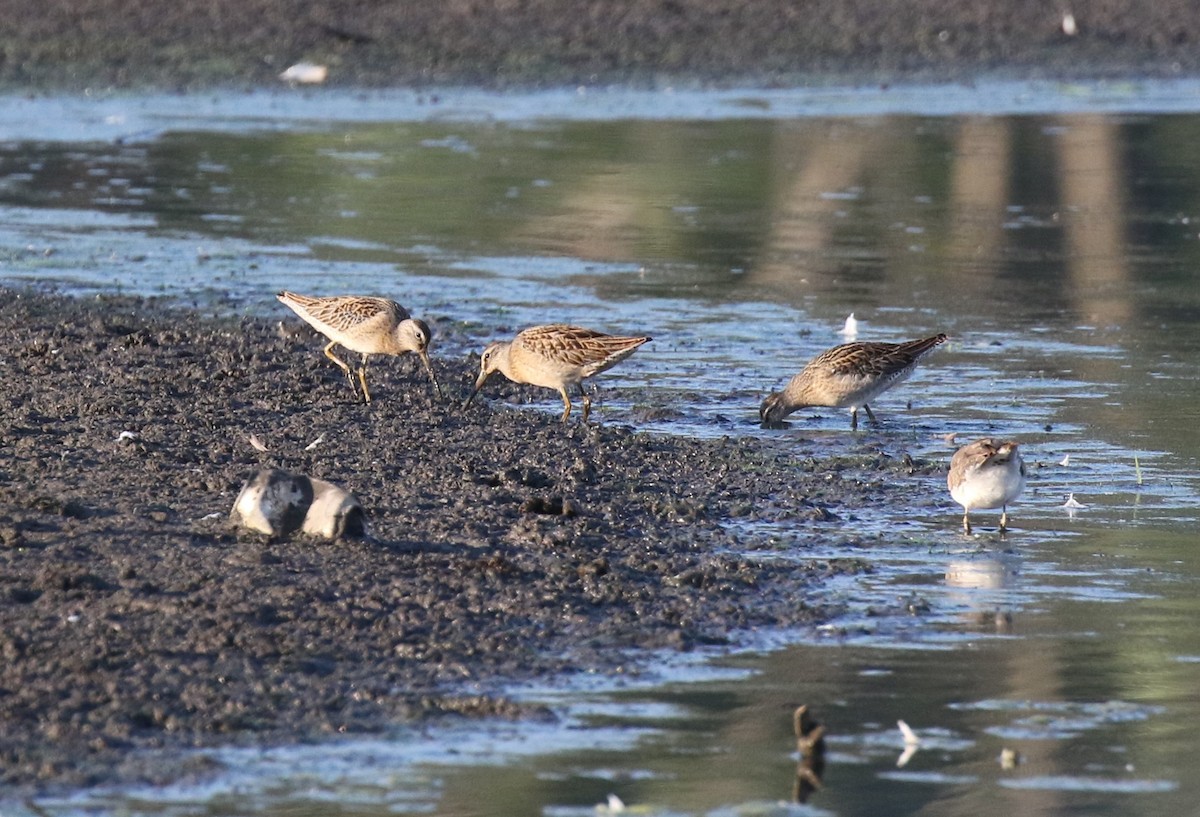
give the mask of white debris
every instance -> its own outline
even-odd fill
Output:
[[[249,436],[249,441],[252,447],[258,451],[263,452],[269,452],[268,448],[255,434],[251,433]]]
[[[122,430],[117,437],[117,443],[123,443],[137,440],[139,435],[136,432],[128,430]]]
[[[1078,33],[1076,21],[1073,14],[1069,12],[1064,12],[1062,19],[1061,27],[1064,34],[1069,37],[1074,36]]]
[[[858,322],[853,313],[851,313],[845,320],[844,325],[840,333],[849,341],[854,340],[858,334]]]
[[[1087,506],[1077,501],[1074,497],[1073,493],[1069,493],[1067,500],[1061,507],[1072,510],[1084,508]]]
[[[626,806],[620,797],[613,793],[607,795],[607,806],[597,806],[597,811],[601,813],[616,814],[626,811]]]
[[[1070,455],[1066,454],[1060,462],[1060,466],[1065,467],[1069,466]]]
[[[315,449],[325,441],[325,435],[321,433],[318,437],[305,447],[304,451],[311,451]]]
[[[300,62],[289,67],[279,75],[280,79],[291,84],[322,84],[328,77],[328,66],[306,62]]]
[[[897,768],[903,768],[918,750],[920,742],[919,736],[902,720],[898,720],[897,724],[903,736],[905,747],[898,759],[896,764]]]

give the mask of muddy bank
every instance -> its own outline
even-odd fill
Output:
[[[157,0],[60,1],[47,3],[6,3],[0,42],[0,84],[19,89],[252,87],[277,82],[279,72],[302,59],[330,66],[330,83],[342,86],[465,84],[493,86],[702,81],[792,84],[849,77],[874,82],[911,78],[961,82],[989,72],[1057,79],[1200,71],[1200,5],[1182,0],[1148,3],[1075,0],[1071,3],[907,0],[882,8],[871,0],[811,0],[802,4],[769,0],[629,0],[567,4],[545,0],[515,2],[289,3],[278,0],[205,0],[183,4]],[[1063,12],[1073,13],[1074,35],[1064,33]]]
[[[781,546],[736,532],[739,520],[792,519],[799,541],[843,541],[854,536],[843,524],[864,502],[905,502],[938,466],[907,462],[857,443],[853,459],[825,457],[797,437],[708,441],[648,436],[615,424],[559,425],[553,395],[496,381],[468,412],[455,411],[476,364],[463,350],[479,346],[448,321],[434,319],[434,363],[449,394],[438,402],[416,360],[379,359],[373,366],[371,407],[353,404],[343,376],[320,355],[320,342],[299,331],[283,333],[271,319],[208,319],[149,301],[109,298],[83,301],[4,290],[0,302],[3,425],[0,434],[0,780],[6,787],[85,785],[127,777],[159,779],[179,773],[168,753],[138,754],[135,749],[292,741],[384,730],[394,723],[446,713],[515,714],[518,709],[486,691],[498,682],[588,671],[631,671],[631,649],[722,644],[735,629],[808,623],[837,612],[809,602],[809,591],[830,575],[865,569],[862,562],[805,561],[795,542],[785,543],[794,560],[760,560],[742,554]],[[280,467],[329,480],[353,490],[368,511],[371,540],[274,540],[233,530],[226,516],[243,481],[259,467]],[[551,406],[547,413],[514,407],[529,396]],[[252,433],[270,450],[251,447]]]

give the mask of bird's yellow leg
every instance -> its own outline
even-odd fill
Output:
[[[333,349],[337,344],[332,341],[324,348],[324,354],[344,372],[355,396],[357,399],[358,393],[350,367],[333,353]]]
[[[581,382],[578,387],[582,398],[583,406],[582,422],[586,424],[590,415],[591,403],[591,399],[585,390]]]
[[[365,403],[370,403],[371,399],[367,385],[365,374],[367,365],[368,355],[364,354],[363,357],[361,367],[359,370],[359,374]]]
[[[559,390],[564,402],[564,412],[560,421],[565,424],[568,420],[572,408],[572,404],[569,398],[569,396],[565,388]]]
[[[350,378],[350,367],[333,353],[333,348],[337,345],[336,342],[331,341],[324,349],[325,356],[335,363],[338,367],[342,369],[345,374]]]

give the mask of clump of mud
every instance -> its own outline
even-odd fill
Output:
[[[5,290],[0,293],[0,407],[0,783],[24,787],[89,785],[131,775],[148,780],[171,774],[132,750],[307,740],[326,735],[379,732],[398,722],[449,712],[474,715],[521,714],[517,706],[478,691],[507,681],[636,666],[636,650],[726,643],[740,628],[804,624],[837,612],[811,603],[809,591],[829,575],[863,569],[859,562],[805,561],[801,542],[846,535],[838,520],[907,480],[912,470],[881,456],[844,478],[811,453],[753,439],[708,441],[648,435],[618,425],[559,423],[557,414],[510,408],[505,398],[539,393],[504,383],[464,413],[456,408],[473,374],[468,361],[433,359],[450,394],[438,401],[415,360],[378,359],[372,364],[374,403],[356,404],[341,373],[320,355],[320,342],[259,319],[209,320],[150,301],[110,298],[85,301]],[[368,538],[273,540],[233,528],[227,516],[242,483],[260,468],[277,468],[335,482],[353,492],[367,511]],[[780,546],[732,531],[739,520],[792,519],[797,533],[788,559],[760,559],[745,554]]]

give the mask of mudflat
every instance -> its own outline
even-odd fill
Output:
[[[503,682],[585,672],[633,672],[645,648],[686,649],[729,642],[740,629],[816,623],[839,611],[806,600],[828,576],[866,570],[865,560],[804,560],[798,542],[855,541],[844,520],[867,503],[911,503],[941,464],[916,462],[861,441],[827,452],[793,434],[702,440],[642,433],[606,420],[600,403],[590,424],[561,423],[554,393],[494,380],[467,410],[460,407],[479,362],[473,339],[433,315],[433,363],[448,394],[439,401],[415,357],[373,360],[371,405],[356,403],[342,373],[320,354],[322,342],[296,320],[208,318],[151,301],[123,298],[82,299],[0,290],[4,376],[0,383],[0,656],[0,784],[25,789],[166,778],[188,771],[176,749],[219,744],[273,743],[385,731],[394,724],[446,713],[528,715],[495,692]],[[280,541],[239,529],[228,516],[242,483],[262,467],[325,478],[354,492],[368,512],[369,538],[331,542],[299,535]],[[786,521],[795,528],[786,559],[755,557],[781,545],[736,531],[740,520]],[[602,393],[654,412],[637,394],[606,388]],[[527,398],[547,404],[546,411],[521,406]]]

